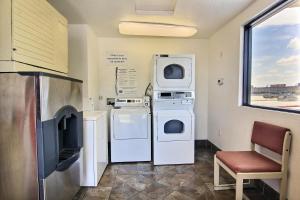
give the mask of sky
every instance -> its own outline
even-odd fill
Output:
[[[300,83],[300,7],[291,7],[283,10],[260,24],[255,26],[252,30],[252,85],[255,87],[261,87],[268,86],[272,84],[278,84],[295,85]]]

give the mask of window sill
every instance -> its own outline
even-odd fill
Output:
[[[243,107],[257,108],[258,109],[271,111],[275,111],[287,113],[300,114],[300,109],[299,111],[295,110],[292,110],[277,108],[270,107],[260,106],[245,104],[240,105]]]

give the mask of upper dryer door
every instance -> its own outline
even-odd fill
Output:
[[[158,87],[153,89],[169,89],[176,88],[186,90],[190,90],[192,86],[193,80],[193,62],[191,58],[177,57],[159,57],[156,61],[156,68],[155,79],[157,86]]]

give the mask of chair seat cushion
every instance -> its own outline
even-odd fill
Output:
[[[281,170],[281,165],[270,159],[254,151],[219,151],[216,153],[216,157],[221,161],[234,172],[236,173],[251,172],[280,172]]]

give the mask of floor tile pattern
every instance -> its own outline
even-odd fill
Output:
[[[220,191],[213,191],[213,157],[214,153],[206,149],[197,149],[195,155],[195,165],[181,165],[159,166],[153,166],[152,163],[136,163],[114,164],[109,165],[105,171],[97,187],[93,188],[82,188],[73,200],[103,200],[107,199],[112,200],[186,200],[233,200],[235,196],[234,190]],[[221,171],[220,183],[233,183],[234,181],[225,171]],[[258,194],[250,190],[250,199],[264,199]]]

